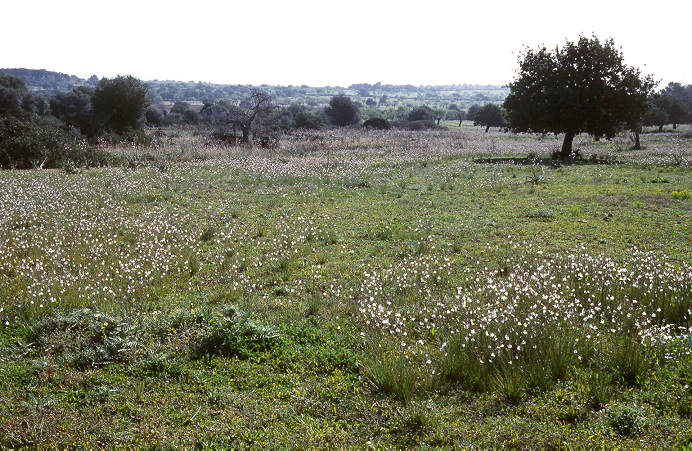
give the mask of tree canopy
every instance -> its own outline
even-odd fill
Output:
[[[243,101],[240,106],[231,106],[228,116],[228,120],[233,126],[239,128],[242,134],[241,143],[245,144],[249,144],[251,131],[259,129],[262,121],[257,121],[269,114],[274,108],[271,95],[260,90],[253,90],[248,98]]]
[[[433,120],[435,117],[435,113],[430,107],[426,105],[422,105],[414,109],[408,114],[407,119],[408,121],[427,120]]]
[[[57,94],[50,102],[52,114],[67,124],[79,128],[81,132],[89,136],[95,135],[98,131],[98,127],[94,120],[92,104],[93,89],[85,86],[75,87],[72,91]]]
[[[466,115],[466,119],[473,121],[474,120],[476,115],[481,108],[481,104],[474,104],[469,107]]]
[[[601,43],[596,37],[588,38],[582,36],[576,43],[567,41],[563,47],[550,50],[544,47],[537,50],[527,49],[520,55],[518,75],[510,85],[510,92],[504,102],[509,128],[516,132],[555,133],[565,133],[560,157],[565,159],[573,155],[572,144],[575,135],[585,132],[597,137],[613,137],[625,122],[633,122],[632,117],[642,117],[647,108],[647,97],[655,85],[651,77],[642,77],[639,69],[625,65],[622,54],[611,39]]]
[[[342,126],[352,125],[358,123],[360,120],[360,114],[358,106],[348,97],[344,95],[339,95],[331,98],[329,105],[326,109],[325,112],[331,123],[335,125]]]
[[[131,76],[119,76],[112,79],[102,78],[93,93],[92,102],[97,119],[107,128],[120,134],[130,128],[138,127],[144,116],[145,109],[148,104],[146,84]]]
[[[474,116],[474,125],[486,126],[486,132],[488,132],[490,127],[501,127],[505,125],[504,113],[500,107],[491,103],[487,103],[476,112]]]

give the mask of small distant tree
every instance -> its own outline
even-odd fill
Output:
[[[477,104],[472,104],[469,108],[466,115],[466,119],[473,121],[474,120],[477,113],[481,108],[481,105]]]
[[[171,113],[183,115],[190,109],[190,105],[186,102],[180,101],[176,101],[171,109]]]
[[[355,124],[360,121],[360,114],[359,109],[350,98],[344,95],[338,95],[331,98],[329,105],[326,109],[325,112],[330,122],[335,125],[340,126],[346,126]]]
[[[147,125],[156,126],[160,126],[163,120],[164,116],[163,112],[159,108],[152,106],[148,106],[145,111],[145,117]]]
[[[490,127],[501,127],[505,125],[504,113],[500,107],[491,103],[487,103],[478,110],[474,116],[474,126],[486,126],[485,132],[487,133]]]
[[[582,36],[576,43],[568,42],[562,47],[551,51],[544,47],[537,50],[526,50],[519,58],[519,69],[517,77],[509,86],[510,92],[504,102],[509,126],[514,132],[565,133],[559,158],[568,159],[573,156],[572,145],[574,137],[583,131],[597,138],[603,136],[611,138],[621,129],[623,123],[629,123],[632,117],[642,117],[646,107],[646,99],[654,85],[650,77],[642,77],[639,70],[624,64],[622,54],[611,39],[602,44],[596,37],[590,39]]]
[[[462,122],[466,119],[467,115],[468,114],[464,111],[463,111],[457,110],[459,111],[455,111],[455,115],[457,120],[459,121],[459,127],[461,127],[462,126]]]
[[[658,107],[665,111],[668,116],[669,122],[673,125],[673,129],[677,129],[677,124],[684,123],[687,117],[687,112],[685,107],[682,102],[672,95],[665,92],[665,91],[656,97],[656,103]]]
[[[642,118],[643,125],[650,126],[657,126],[660,133],[663,130],[663,126],[670,123],[669,117],[666,111],[661,106],[658,101],[659,95],[653,95],[647,105],[647,109]]]
[[[226,122],[233,105],[223,99],[215,103],[205,102],[200,112],[200,120],[205,123],[212,126],[218,126]]]
[[[192,109],[188,108],[183,114],[183,120],[188,124],[195,125],[199,123],[200,121],[200,117],[198,112]]]
[[[688,85],[683,85],[676,82],[670,82],[664,89],[662,93],[675,99],[682,107],[684,111],[685,120],[692,123],[692,84]]]
[[[408,113],[407,120],[410,121],[427,120],[431,120],[436,119],[435,112],[430,107],[426,105],[422,105],[414,109]]]
[[[241,144],[249,144],[250,140],[250,135],[253,127],[257,127],[256,121],[261,117],[268,115],[273,110],[272,99],[270,94],[257,89],[253,89],[250,94],[249,98],[242,102],[242,106],[233,106],[229,112],[228,117],[228,122],[240,130],[242,135],[241,140]]]
[[[400,105],[396,107],[397,108],[393,111],[393,115],[395,119],[400,120],[408,120],[408,116],[412,110],[413,109],[408,106],[402,105]]]
[[[366,101],[366,105],[372,107],[373,107],[377,106],[377,102],[372,98],[368,98]]]
[[[148,104],[147,95],[147,85],[140,80],[131,76],[119,76],[112,79],[102,78],[95,90],[92,99],[94,111],[98,120],[107,129],[120,133],[130,129],[138,128],[143,121],[145,108]]]
[[[433,115],[437,125],[438,126],[440,125],[440,121],[445,118],[447,114],[447,110],[443,108],[437,107],[433,109]]]

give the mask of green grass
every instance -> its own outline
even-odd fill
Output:
[[[0,443],[6,446],[258,446],[315,447],[356,445],[405,446],[682,447],[692,442],[691,269],[692,198],[691,142],[671,133],[642,135],[643,151],[617,150],[624,145],[578,138],[586,160],[594,153],[620,162],[607,165],[579,164],[556,167],[473,163],[474,157],[548,156],[559,141],[462,128],[427,132],[323,132],[317,147],[297,137],[287,138],[275,155],[260,150],[207,148],[185,135],[186,156],[173,149],[146,150],[167,165],[65,171],[9,171],[0,173],[0,406]]]

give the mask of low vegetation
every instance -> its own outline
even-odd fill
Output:
[[[574,138],[580,157],[566,163],[549,158],[562,144],[556,136],[537,137],[478,129],[451,121],[429,131],[344,129],[308,130],[283,135],[272,149],[222,143],[194,130],[147,130],[152,140],[98,144],[111,163],[101,167],[0,171],[0,374],[0,442],[6,446],[283,446],[290,447],[368,445],[379,447],[441,446],[682,447],[691,445],[692,406],[692,252],[689,241],[692,148],[685,125],[663,134],[644,129],[641,150],[632,150],[629,134],[598,142],[583,134]]]

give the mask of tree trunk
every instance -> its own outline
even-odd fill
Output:
[[[244,144],[249,144],[249,137],[250,131],[249,127],[242,127],[241,130],[242,134],[241,143]]]
[[[663,125],[659,125],[659,132],[662,132],[663,130]]]
[[[634,128],[635,140],[633,150],[639,150],[641,149],[640,138],[640,134],[642,130],[642,128],[641,124],[637,124]]]
[[[462,119],[460,119],[459,122],[459,127],[463,126],[462,125]]]
[[[574,132],[568,131],[565,135],[561,150],[560,157],[563,161],[571,158],[572,152],[572,147],[573,141],[575,134]]]
[[[486,128],[485,132],[488,133],[490,126],[486,126]]]
[[[675,123],[673,123],[673,129],[675,130],[677,128],[677,124]]]

